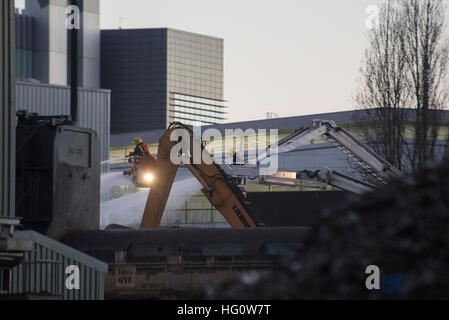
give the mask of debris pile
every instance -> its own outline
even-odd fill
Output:
[[[426,170],[413,177],[407,177],[380,190],[336,208],[326,210],[303,247],[297,255],[282,262],[277,269],[265,274],[246,275],[237,282],[227,283],[220,287],[208,290],[207,298],[220,299],[416,299],[449,298],[449,169]],[[379,267],[379,281],[380,289],[368,290],[365,283],[375,284],[375,272],[366,273],[369,266]]]

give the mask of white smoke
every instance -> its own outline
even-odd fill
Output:
[[[101,229],[109,225],[114,224],[135,228],[139,226],[141,221],[149,193],[149,189],[144,189],[137,193],[131,194],[115,199],[102,201],[101,206]],[[184,208],[186,199],[198,193],[202,188],[200,183],[194,178],[175,182],[171,191],[166,208],[170,208],[171,210]],[[107,197],[111,189],[116,186],[131,186],[132,184],[129,178],[120,173],[110,173],[102,176],[102,181],[101,186],[102,198]],[[162,220],[162,224],[170,219],[165,211]]]

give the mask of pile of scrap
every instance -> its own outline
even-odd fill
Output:
[[[207,298],[242,299],[417,299],[449,298],[449,169],[425,170],[413,177],[407,177],[379,191],[331,210],[327,210],[301,250],[293,257],[283,262],[273,271],[268,273],[247,275],[236,282],[230,282],[208,291]],[[367,266],[377,266],[380,271],[380,290],[367,290],[366,283],[371,274],[366,274]]]

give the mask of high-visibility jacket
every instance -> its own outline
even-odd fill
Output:
[[[134,152],[135,155],[142,156],[149,155],[149,149],[147,145],[143,143],[141,143],[137,145]]]

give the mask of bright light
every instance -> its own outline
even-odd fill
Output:
[[[145,174],[144,178],[146,182],[151,182],[155,179],[154,178],[153,174],[149,173],[148,173],[146,174]]]

